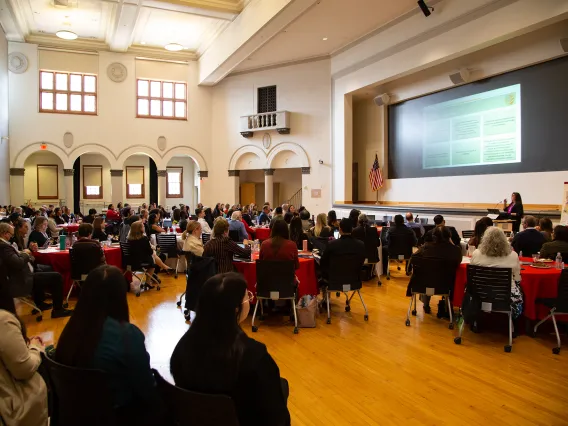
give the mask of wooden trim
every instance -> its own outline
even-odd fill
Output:
[[[101,165],[83,165],[82,167],[83,179],[83,198],[86,199],[103,199],[103,166]],[[87,195],[86,191],[85,178],[85,168],[100,168],[100,190],[99,195]]]
[[[58,165],[54,164],[37,164],[36,166],[37,190],[37,198],[38,200],[45,199],[59,199],[59,189],[58,184],[59,184],[58,180],[59,176],[58,171]],[[55,196],[47,195],[49,196],[40,196],[39,183],[40,182],[39,175],[39,168],[42,167],[55,167],[56,169],[56,188],[57,192]]]
[[[172,166],[170,167],[166,167],[166,198],[183,198],[183,166]],[[169,193],[168,168],[169,169],[175,169],[180,171],[180,194],[178,195]]]
[[[140,199],[145,198],[145,167],[143,166],[127,166],[125,167],[126,171],[126,198],[136,199]],[[130,169],[142,169],[142,180],[141,195],[131,195],[129,191],[128,176],[128,170]]]
[[[436,202],[386,201],[379,201],[378,206],[375,201],[359,201],[355,202],[349,201],[335,201],[334,204],[342,204],[351,205],[355,204],[360,205],[371,205],[376,207],[383,206],[396,206],[400,207],[404,206],[432,208],[450,208],[473,209],[482,209],[495,208],[502,210],[503,206],[502,202],[497,204],[477,203],[458,203]],[[552,210],[556,211],[561,209],[561,204],[523,204],[524,210]]]
[[[135,80],[136,106],[136,118],[141,118],[158,119],[180,121],[187,121],[188,119],[187,82],[164,80],[149,79],[143,78],[139,78]],[[173,117],[163,116],[163,101],[171,101],[173,104]],[[140,115],[138,111],[138,106],[139,100],[148,100],[148,115]],[[163,98],[163,83],[171,83],[173,86],[172,98]],[[148,82],[148,95],[144,96],[138,95],[138,84],[140,81],[144,81]],[[184,113],[184,117],[175,117],[175,102],[182,102],[185,104]],[[151,100],[156,100],[160,101],[160,115],[151,115]],[[151,95],[151,82],[160,82],[160,96],[156,97]],[[184,87],[184,95],[183,99],[179,99],[175,98],[175,84],[182,84]]]
[[[98,76],[94,74],[70,72],[46,70],[43,69],[39,71],[39,93],[38,108],[40,113],[66,114],[98,116]],[[70,111],[70,95],[81,95],[81,107],[82,111]],[[46,109],[42,108],[42,93],[51,93],[53,96],[53,109]],[[65,94],[67,97],[67,110],[56,110],[56,98],[57,94]],[[79,75],[82,77],[81,82],[81,91],[71,91],[70,76],[72,75]],[[56,87],[56,74],[67,75],[67,90],[58,90]],[[42,81],[41,77],[43,72],[52,74],[52,89],[42,89]],[[93,96],[95,99],[95,112],[90,112],[84,111],[85,107],[85,96]],[[85,92],[85,77],[87,76],[95,78],[95,92]]]

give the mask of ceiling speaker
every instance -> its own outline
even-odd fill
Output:
[[[466,69],[461,69],[459,72],[455,73],[449,75],[450,79],[454,85],[462,84],[464,83],[468,83],[470,80],[470,72]]]
[[[562,38],[564,39],[560,39],[560,43],[562,48],[564,52],[568,53],[568,38]]]
[[[375,104],[378,106],[388,105],[389,104],[391,99],[390,95],[389,95],[385,93],[377,96],[373,99]]]

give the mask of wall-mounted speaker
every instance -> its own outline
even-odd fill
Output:
[[[459,72],[455,73],[449,75],[450,79],[454,85],[462,84],[464,83],[468,83],[470,80],[470,72],[466,69],[461,69]]]
[[[560,39],[560,43],[562,48],[564,52],[568,53],[568,38],[562,38],[564,39]]]
[[[375,104],[378,106],[388,105],[389,104],[391,99],[390,95],[389,95],[385,93],[377,96],[373,99]]]

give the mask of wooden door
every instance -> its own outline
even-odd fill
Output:
[[[240,186],[240,201],[241,205],[247,205],[252,203],[256,203],[255,189],[256,185],[255,183],[242,183]]]

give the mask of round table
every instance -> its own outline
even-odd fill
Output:
[[[58,227],[62,227],[65,232],[70,233],[78,232],[79,224],[65,224],[61,225],[58,225]]]
[[[63,278],[64,294],[67,294],[72,283],[71,274],[71,267],[69,250],[60,250],[57,248],[50,247],[50,248],[33,253],[37,263],[51,266],[55,272],[61,274]],[[107,264],[122,269],[122,259],[120,247],[104,247],[104,251]]]
[[[524,295],[524,306],[523,315],[527,318],[532,320],[541,319],[548,315],[549,309],[542,305],[536,303],[536,299],[541,298],[555,298],[557,295],[557,288],[561,270],[555,269],[553,264],[550,269],[546,269],[534,268],[529,265],[521,265],[521,280],[520,284]],[[461,306],[467,281],[467,265],[470,259],[465,257],[457,271],[456,276],[453,299],[454,306]],[[532,258],[521,258],[521,262],[532,262]]]
[[[310,295],[314,296],[318,294],[318,288],[315,267],[315,260],[313,258],[304,258],[299,258],[300,268],[296,271],[296,275],[299,281],[300,281],[298,289],[298,299],[305,295]],[[255,294],[256,294],[256,259],[258,259],[258,253],[254,253],[253,256],[254,261],[248,262],[232,262],[237,271],[244,275],[247,282],[248,290]]]
[[[270,232],[271,232],[270,228],[258,227],[260,228],[253,228],[255,231],[255,238],[262,242],[262,241],[266,240],[270,238]]]

